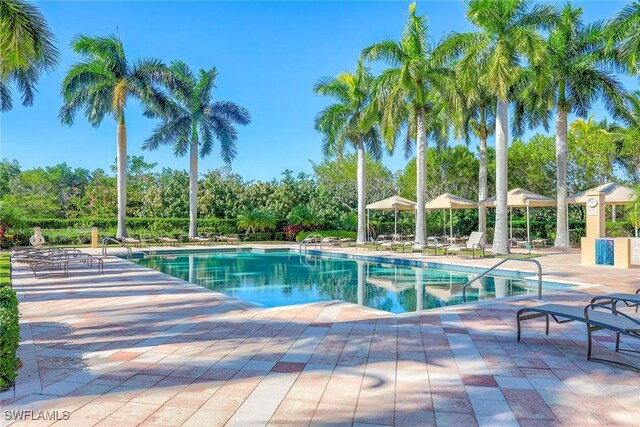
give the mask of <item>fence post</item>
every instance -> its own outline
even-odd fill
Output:
[[[91,232],[91,247],[93,248],[97,248],[98,246],[98,231],[97,227],[92,227]]]

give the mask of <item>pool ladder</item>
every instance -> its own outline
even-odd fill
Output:
[[[528,262],[536,264],[537,268],[538,290],[538,300],[542,300],[542,267],[539,261],[532,259],[510,257],[502,260],[483,272],[467,282],[462,289],[462,297],[464,302],[466,302],[466,288],[476,281],[503,264],[509,261],[517,261]]]

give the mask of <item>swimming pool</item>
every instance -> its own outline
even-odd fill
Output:
[[[393,313],[401,313],[462,303],[462,286],[477,274],[438,269],[413,267],[382,262],[350,259],[290,252],[261,253],[250,251],[238,252],[187,252],[147,255],[134,261],[142,265],[207,288],[266,307],[273,307],[332,300],[337,299]],[[475,301],[537,292],[537,284],[517,277],[487,276],[467,288],[467,301]]]

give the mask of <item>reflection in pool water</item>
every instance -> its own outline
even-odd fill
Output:
[[[462,286],[476,275],[437,269],[427,269],[372,262],[294,253],[258,253],[248,252],[232,253],[210,252],[147,256],[135,262],[179,278],[222,293],[267,307],[272,307],[337,299],[394,313],[406,312],[462,303]],[[502,297],[536,291],[520,279],[488,276],[475,283],[467,289],[467,299],[471,301]]]

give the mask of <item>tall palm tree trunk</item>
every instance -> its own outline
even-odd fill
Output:
[[[569,249],[568,218],[567,191],[567,138],[568,129],[567,126],[567,111],[565,106],[559,104],[557,109],[556,120],[556,155],[557,177],[557,209],[556,236],[554,246],[565,250]]]
[[[509,251],[507,233],[507,175],[508,177],[507,164],[508,134],[508,105],[506,101],[499,98],[497,103],[496,118],[496,210],[495,229],[492,250],[494,254],[508,254]]]
[[[361,138],[357,144],[357,185],[358,189],[357,223],[357,242],[362,243],[366,241],[366,211],[365,213],[366,205],[366,173],[365,152],[364,143]]]
[[[417,122],[417,176],[416,199],[417,204],[416,209],[415,239],[417,243],[422,245],[426,244],[425,215],[426,193],[425,189],[426,181],[426,154],[427,146],[426,135],[424,125],[424,120],[425,112],[423,108],[418,109]]]
[[[198,180],[198,139],[193,139],[190,145],[190,174],[189,197],[189,211],[190,217],[189,234],[189,238],[193,238],[197,236],[197,202]]]
[[[126,127],[123,113],[121,111],[117,127],[117,218],[117,229],[116,238],[121,239],[127,237],[125,220],[126,221],[127,194],[126,193],[127,163],[128,163],[127,154]]]
[[[479,146],[479,176],[478,201],[485,200],[488,196],[487,179],[487,139],[486,132],[483,127],[481,132]],[[480,205],[479,210],[479,225],[478,230],[486,234],[486,207]]]

